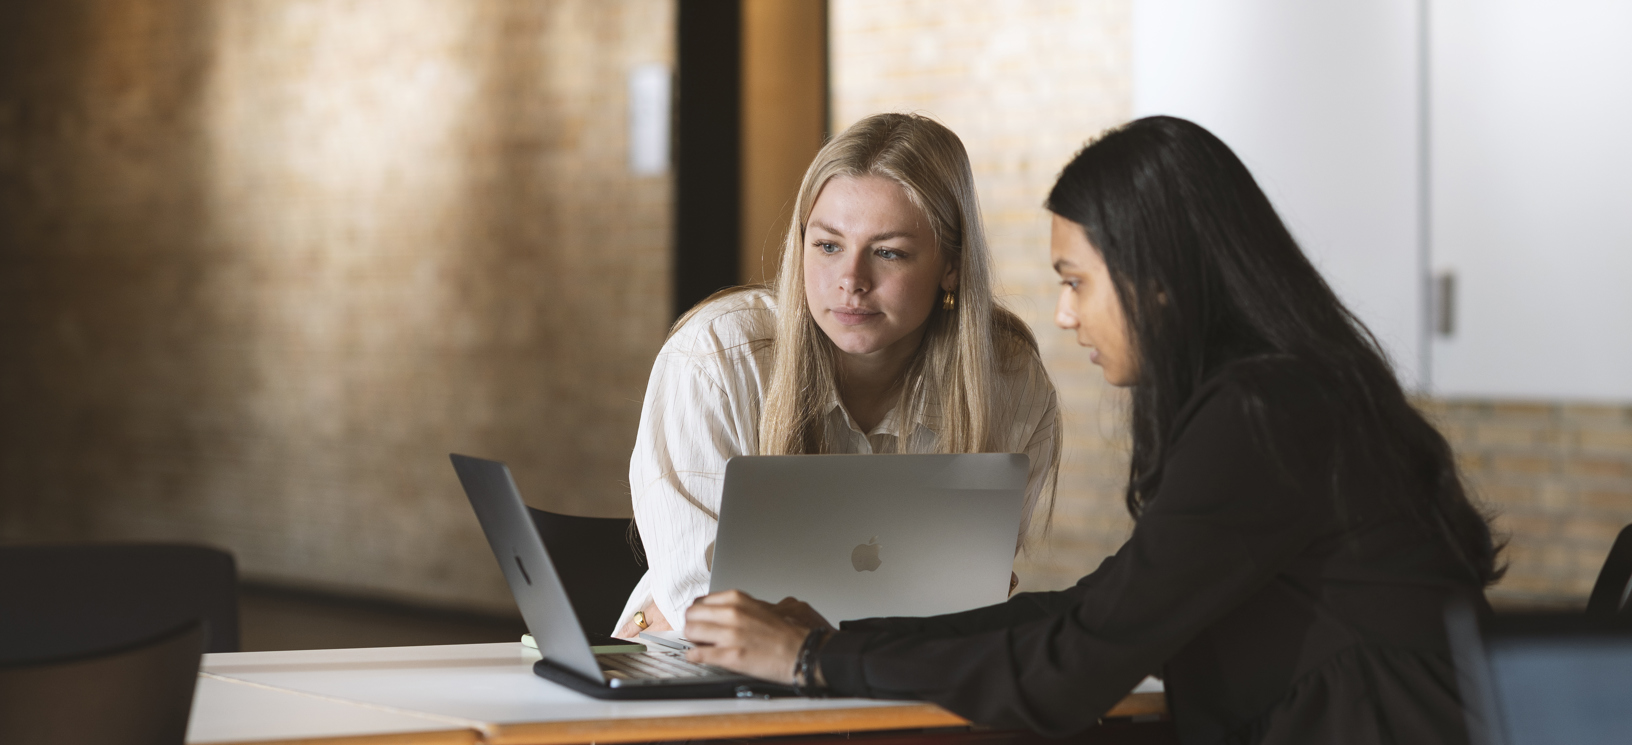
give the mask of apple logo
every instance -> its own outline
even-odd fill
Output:
[[[851,561],[855,571],[876,571],[881,565],[880,551],[881,547],[876,541],[876,536],[869,539],[868,543],[859,545],[854,548],[851,555]]]

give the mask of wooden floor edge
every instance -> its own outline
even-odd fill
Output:
[[[495,745],[560,745],[591,742],[606,743],[777,736],[838,732],[966,726],[969,722],[932,704],[918,704],[907,706],[871,707],[851,709],[809,709],[790,711],[739,713],[699,716],[636,718],[502,725],[487,740]]]
[[[215,743],[208,741],[189,741],[187,745],[477,745],[483,741],[478,731],[463,729],[458,730],[413,732],[382,734],[244,741],[232,740]]]

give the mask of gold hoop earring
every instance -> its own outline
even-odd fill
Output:
[[[949,289],[943,293],[942,306],[943,310],[950,311],[954,310],[956,306],[956,299],[954,294]]]

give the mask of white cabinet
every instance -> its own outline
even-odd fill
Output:
[[[1416,0],[1367,0],[1363,2],[1309,2],[1305,0],[1135,0],[1133,20],[1133,94],[1135,115],[1170,114],[1195,121],[1221,137],[1246,163],[1305,251],[1340,296],[1382,342],[1408,385],[1417,382],[1424,345],[1419,151],[1419,18]]]
[[[1632,2],[1574,0],[1378,0],[1314,3],[1295,0],[1134,0],[1133,73],[1135,115],[1166,113],[1190,118],[1214,131],[1242,156],[1305,249],[1340,295],[1384,343],[1408,384],[1439,396],[1614,401],[1632,399],[1632,126]],[[1427,290],[1430,275],[1451,277],[1449,334],[1439,334]]]
[[[1632,401],[1632,3],[1573,0],[1435,0],[1430,5],[1431,241],[1434,270],[1454,278],[1452,330],[1433,340],[1433,390],[1443,396]]]

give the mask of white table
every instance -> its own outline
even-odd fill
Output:
[[[538,677],[531,671],[539,653],[516,643],[470,645],[218,654],[206,654],[188,742],[194,743],[269,741],[300,739],[346,743],[363,734],[389,738],[379,742],[435,742],[547,743],[670,740],[962,726],[968,722],[931,704],[850,699],[720,699],[649,701],[605,701],[587,697]],[[1112,713],[1119,716],[1162,712],[1161,693],[1135,693]]]
[[[251,743],[296,741],[307,743],[369,742],[398,737],[399,741],[440,745],[468,745],[479,741],[478,732],[464,725],[451,726],[447,723],[410,713],[398,712],[222,678],[201,672],[195,695],[187,736],[188,743]]]

